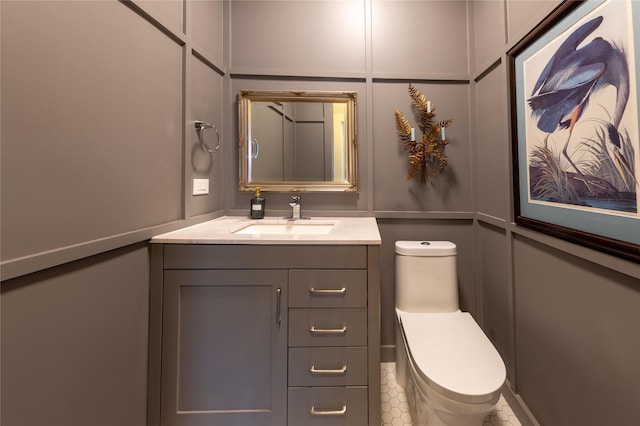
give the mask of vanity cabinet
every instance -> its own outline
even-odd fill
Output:
[[[149,424],[167,426],[195,425],[328,426],[380,426],[379,246],[355,245],[152,244],[151,296],[150,305]]]

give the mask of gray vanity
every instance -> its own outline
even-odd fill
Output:
[[[321,425],[380,426],[379,233],[374,218],[323,218],[300,222],[272,220],[256,221],[235,217],[225,217],[154,238],[152,242],[149,424],[170,425],[306,426]]]

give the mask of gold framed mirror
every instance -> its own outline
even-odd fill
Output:
[[[301,91],[258,91],[242,90],[238,92],[239,124],[239,191],[253,191],[259,186],[262,191],[281,192],[307,192],[324,191],[357,192],[357,92]]]

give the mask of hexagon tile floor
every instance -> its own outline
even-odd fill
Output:
[[[382,426],[412,426],[412,421],[404,389],[397,384],[395,373],[395,362],[382,362],[381,367],[382,409]],[[483,426],[521,426],[520,422],[502,395],[495,410],[490,413],[484,421]]]

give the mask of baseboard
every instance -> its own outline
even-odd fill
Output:
[[[381,345],[381,362],[395,362],[395,345]]]
[[[540,423],[535,418],[522,399],[518,394],[515,394],[511,388],[510,384],[507,380],[501,389],[502,394],[520,421],[523,426],[540,426]]]

